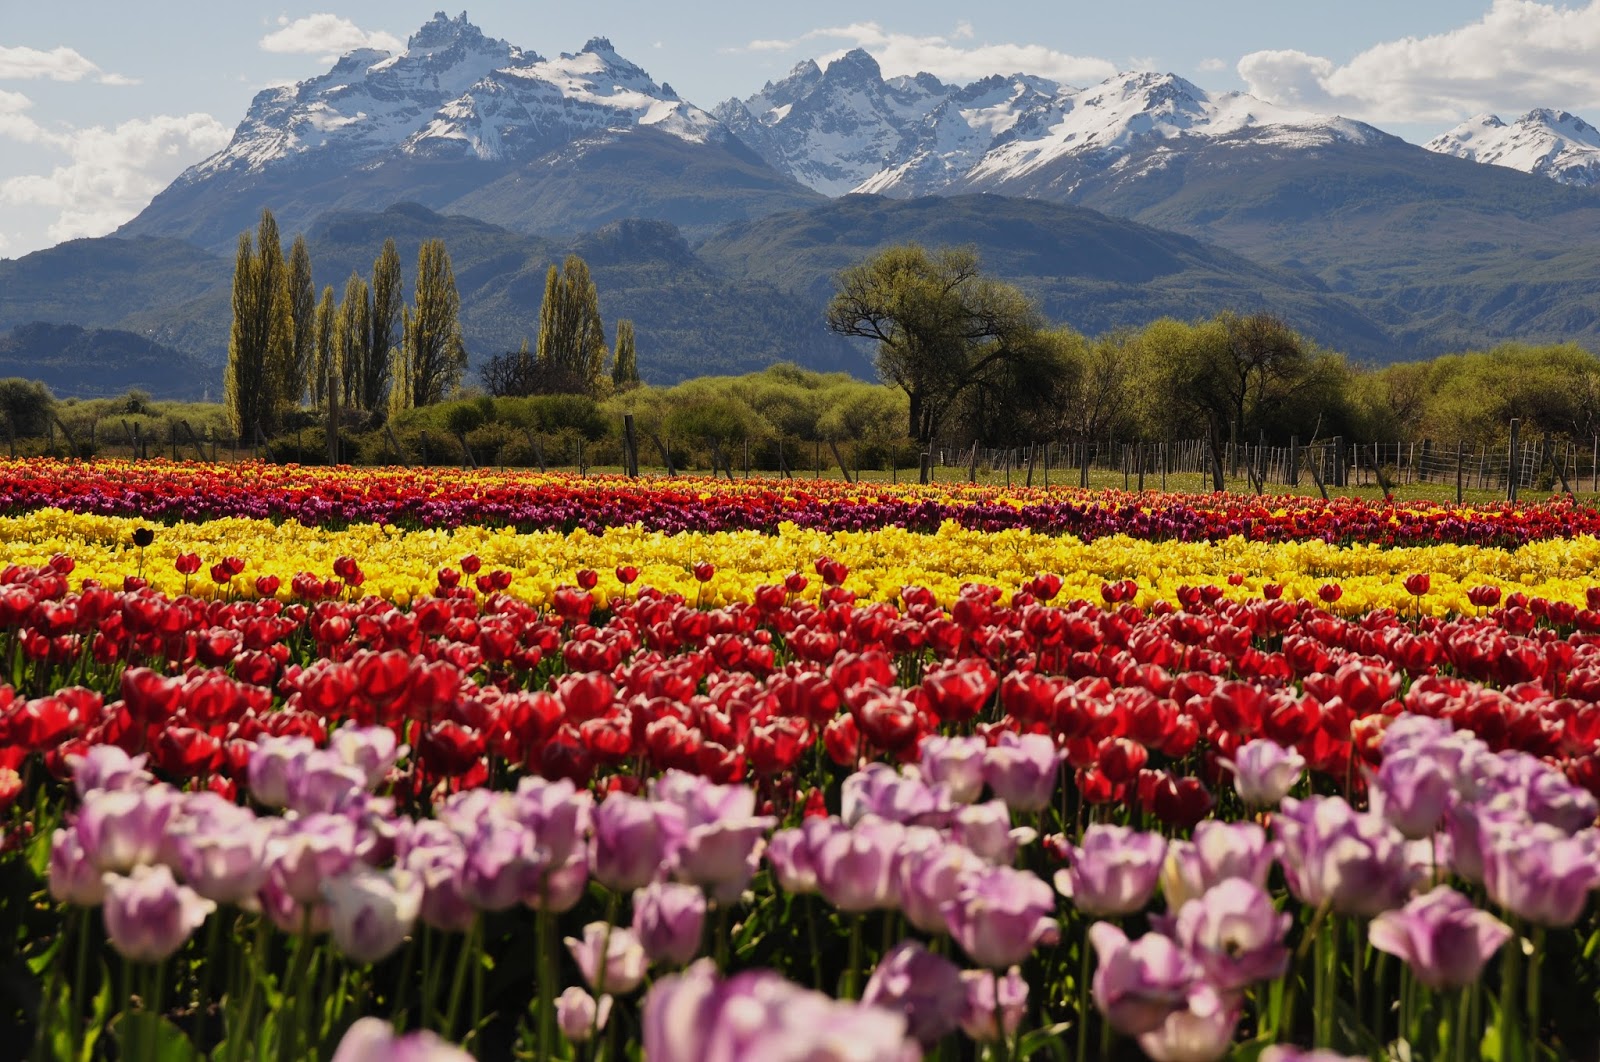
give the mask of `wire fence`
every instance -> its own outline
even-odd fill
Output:
[[[840,441],[796,440],[777,443],[777,469],[752,467],[752,440],[709,445],[712,474],[753,476],[874,478],[995,483],[1026,487],[1118,485],[1130,490],[1211,490],[1220,476],[1227,488],[1265,493],[1281,490],[1317,490],[1327,496],[1352,489],[1430,487],[1435,495],[1494,495],[1514,500],[1522,492],[1600,493],[1600,434],[1585,440],[1548,434],[1524,439],[1518,421],[1511,421],[1509,439],[1497,444],[1429,441],[1355,442],[1338,437],[1285,445],[1223,443],[1214,455],[1210,440],[1067,440],[1004,448],[940,445],[923,453],[925,470],[888,460],[887,467],[863,466],[860,455],[875,448]],[[295,438],[237,440],[180,419],[146,427],[126,419],[104,419],[76,429],[54,418],[43,441],[51,450],[108,456],[205,460],[280,459]],[[446,435],[430,441],[424,430],[417,455],[423,464],[479,466],[465,440]],[[577,442],[574,456],[554,447],[552,438],[548,467],[586,471],[607,458]],[[629,431],[622,449],[621,471],[639,475],[638,442]],[[685,450],[676,463],[658,468],[663,473],[695,469],[693,453]],[[531,432],[526,433],[538,467],[545,468],[547,450]],[[407,447],[389,431],[387,451],[406,464]],[[18,456],[18,439],[8,438],[11,456]]]

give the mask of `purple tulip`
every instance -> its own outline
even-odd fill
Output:
[[[769,970],[747,971],[722,981],[712,961],[702,959],[681,973],[657,980],[645,998],[641,1022],[644,1057],[653,1062],[813,1062],[824,1060],[872,1062],[911,1062],[921,1056],[916,1040],[908,1038],[905,1016],[881,1007],[840,1002],[790,983]]]
[[[1036,831],[1028,827],[1013,828],[1010,809],[1002,800],[992,800],[984,803],[965,806],[955,813],[951,831],[954,839],[987,862],[1008,865],[1013,862],[1018,847],[1032,842],[1037,836]]]
[[[103,900],[105,891],[102,874],[82,846],[77,828],[57,828],[53,833],[48,873],[49,894],[59,903],[85,907],[99,906]]]
[[[573,855],[585,848],[585,841],[590,831],[593,803],[591,795],[586,791],[579,792],[570,780],[549,781],[538,777],[526,777],[520,781],[514,797],[513,817],[533,832],[539,846],[547,851],[550,863],[554,866],[566,864]]]
[[[1368,1062],[1367,1056],[1348,1056],[1329,1049],[1304,1049],[1290,1045],[1275,1045],[1265,1048],[1260,1057],[1260,1062]]]
[[[268,879],[297,904],[306,905],[317,904],[321,899],[321,882],[347,872],[356,862],[356,827],[347,817],[330,814],[313,814],[294,820],[278,820],[266,846],[266,857],[269,869]]]
[[[1489,913],[1475,908],[1467,898],[1447,886],[1440,886],[1411,900],[1403,909],[1381,913],[1371,924],[1368,936],[1373,947],[1403,959],[1419,981],[1435,991],[1463,988],[1476,982],[1488,960],[1513,935],[1509,927]]]
[[[462,887],[466,864],[466,850],[460,838],[444,824],[433,820],[420,820],[401,830],[397,843],[396,858],[400,865],[416,873],[424,888],[418,916],[428,927],[453,932],[466,932],[478,914],[464,894]]]
[[[310,738],[302,736],[264,736],[258,739],[250,756],[247,772],[247,779],[251,794],[258,803],[271,808],[285,807],[291,799],[293,780],[300,770],[307,756],[315,750],[315,744]]]
[[[168,824],[177,809],[178,793],[170,787],[158,785],[139,790],[95,791],[88,794],[82,805],[76,827],[78,839],[84,851],[101,872],[125,873],[140,865],[152,863],[159,858]]]
[[[1327,902],[1337,913],[1369,916],[1399,906],[1410,892],[1412,878],[1401,833],[1376,814],[1356,812],[1340,797],[1315,796],[1302,801],[1287,797],[1273,823],[1282,852],[1282,861],[1291,891],[1301,902],[1316,908]]]
[[[1440,760],[1433,755],[1430,747],[1386,756],[1376,775],[1373,792],[1373,806],[1407,838],[1413,840],[1430,837],[1439,826],[1456,796],[1455,779]]]
[[[1139,1047],[1152,1062],[1215,1062],[1231,1052],[1240,1014],[1238,1004],[1217,999],[1201,1005],[1191,998],[1190,1005],[1170,1013],[1159,1027],[1138,1037]]]
[[[1233,773],[1236,792],[1247,806],[1257,808],[1276,807],[1299,780],[1305,768],[1305,760],[1297,751],[1285,748],[1269,740],[1256,739],[1243,744],[1232,761],[1222,760],[1223,765]]]
[[[931,953],[918,942],[903,941],[882,957],[867,984],[861,1000],[864,1005],[876,1005],[905,1015],[908,1033],[930,1051],[938,1041],[956,1029],[968,999],[968,991],[963,982],[961,970],[948,959]],[[993,1008],[991,990],[990,1020],[992,1024]]]
[[[1449,720],[1418,714],[1404,713],[1392,719],[1385,728],[1380,743],[1380,750],[1384,758],[1435,746],[1450,739],[1458,733]]]
[[[912,925],[926,933],[940,936],[949,930],[944,913],[945,906],[957,899],[964,876],[984,867],[984,861],[965,846],[946,841],[938,831],[920,827],[909,830],[896,866],[897,890],[901,911]]]
[[[577,905],[586,891],[589,878],[588,852],[580,848],[562,865],[546,870],[539,879],[536,891],[524,897],[524,903],[532,909],[556,913],[565,913]]]
[[[1596,860],[1592,835],[1567,836],[1557,827],[1537,822],[1518,831],[1494,833],[1483,853],[1484,885],[1491,901],[1535,925],[1553,928],[1569,927],[1577,922],[1587,904],[1588,893],[1600,883],[1600,864]]]
[[[388,1022],[378,1018],[368,1017],[357,1020],[348,1030],[335,1051],[331,1062],[473,1062],[472,1056],[453,1046],[431,1031],[422,1030],[404,1035],[397,1035]]]
[[[1032,873],[994,865],[965,875],[956,899],[945,906],[945,915],[952,937],[975,963],[990,969],[1003,969],[1024,962],[1039,942],[1053,943],[1059,937],[1053,890]]]
[[[202,896],[219,904],[240,905],[246,903],[260,889],[268,874],[267,847],[272,828],[258,820],[248,809],[225,804],[231,812],[204,819],[188,819],[171,835],[176,852],[172,861],[187,882]]]
[[[365,792],[367,776],[361,769],[340,759],[335,753],[314,748],[302,757],[288,777],[286,807],[301,814],[342,811]]]
[[[825,840],[844,829],[838,820],[818,817],[805,819],[800,827],[777,831],[772,837],[766,849],[765,856],[781,889],[792,894],[815,893],[818,888],[816,858]]]
[[[632,928],[651,961],[681,966],[689,963],[699,953],[706,912],[706,899],[701,889],[694,886],[672,883],[654,882],[634,892]]]
[[[872,817],[902,824],[940,826],[947,821],[954,806],[947,789],[932,787],[916,774],[903,774],[886,764],[874,761],[843,780],[841,794],[841,817],[845,824],[853,827],[866,818]]]
[[[750,882],[759,863],[759,857],[766,833],[777,822],[773,816],[763,816],[724,820],[691,826],[677,854],[673,875],[680,880],[702,886],[710,890],[719,902],[733,902]]]
[[[463,837],[466,855],[462,884],[463,894],[472,905],[484,911],[504,911],[521,903],[530,892],[536,890],[541,877],[549,867],[547,853],[539,847],[532,832],[512,818],[490,815],[479,820],[476,831]]]
[[[836,831],[824,839],[813,858],[820,893],[834,906],[848,914],[897,907],[898,899],[894,873],[900,849],[906,835],[906,827],[898,823],[869,817],[853,829]]]
[[[1191,840],[1177,840],[1169,843],[1161,878],[1162,889],[1169,910],[1178,911],[1187,901],[1197,898],[1222,881],[1238,878],[1264,888],[1273,865],[1276,849],[1261,826],[1252,822],[1228,822],[1208,818],[1196,825]]]
[[[585,1043],[607,1026],[614,998],[608,994],[601,996],[598,1002],[580,986],[570,986],[556,1000],[556,1018],[563,1035],[572,1043]]]
[[[1069,867],[1057,871],[1054,879],[1057,890],[1072,900],[1078,910],[1096,917],[1120,916],[1139,911],[1147,905],[1161,876],[1166,852],[1166,842],[1160,835],[1112,825],[1096,824],[1086,828],[1081,847],[1068,846]]]
[[[147,756],[130,757],[120,746],[105,744],[91,745],[84,754],[66,756],[67,765],[72,769],[72,782],[78,796],[82,798],[95,791],[134,790],[146,788],[155,783],[154,776],[144,768]]]
[[[1183,1008],[1200,971],[1174,941],[1159,933],[1148,933],[1131,943],[1121,929],[1108,922],[1097,922],[1089,928],[1089,940],[1097,955],[1097,965],[1091,989],[1097,1008],[1112,1027],[1124,1035],[1137,1036],[1158,1030],[1169,1016]]]
[[[987,745],[981,737],[949,737],[935,734],[924,737],[920,744],[918,769],[929,786],[943,786],[954,803],[969,804],[976,802],[981,795],[984,785],[984,764]]]
[[[998,743],[986,752],[983,777],[994,793],[1014,811],[1029,812],[1039,811],[1049,806],[1054,796],[1061,755],[1052,738],[1037,734],[1019,735],[1007,732],[1000,735]]]
[[[363,777],[363,788],[374,791],[383,783],[398,760],[409,752],[409,747],[400,744],[395,732],[384,726],[343,726],[328,734],[327,749],[342,762],[359,770]]]
[[[360,866],[349,873],[324,882],[322,889],[329,909],[330,930],[336,945],[343,954],[359,963],[375,963],[393,953],[406,939],[418,918],[424,894],[424,883],[418,875],[405,869],[382,871]]]
[[[1450,867],[1467,882],[1482,883],[1484,876],[1484,850],[1493,844],[1495,835],[1502,833],[1515,834],[1528,824],[1528,819],[1521,810],[1505,805],[1478,805],[1459,803],[1449,810],[1446,821]]]
[[[963,971],[960,975],[966,994],[960,1020],[961,1029],[972,1040],[979,1043],[991,1043],[1015,1034],[1026,1014],[1029,995],[1028,983],[1022,976],[1018,967],[1012,966],[1003,977],[997,971],[975,970]]]
[[[663,867],[669,865],[682,842],[686,827],[686,813],[678,804],[641,798],[624,793],[612,793],[593,810],[592,875],[603,884],[617,892],[630,892],[655,879]]]
[[[1176,937],[1216,989],[1225,993],[1243,989],[1250,985],[1282,976],[1288,966],[1289,952],[1284,940],[1293,916],[1276,912],[1270,895],[1257,884],[1236,878],[1222,881],[1199,898],[1185,903],[1176,916]]]
[[[585,925],[582,939],[567,937],[565,942],[590,988],[595,992],[625,994],[633,991],[642,981],[647,970],[648,958],[638,938],[631,929],[614,926],[599,920]]]
[[[136,866],[128,876],[107,873],[104,878],[105,892],[103,918],[109,942],[122,956],[135,962],[160,962],[175,954],[216,907],[214,903],[200,898],[191,888],[177,884],[170,868],[164,865]]]

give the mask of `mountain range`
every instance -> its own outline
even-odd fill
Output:
[[[1241,93],[1213,93],[1172,74],[1130,71],[1082,88],[1019,72],[952,86],[928,74],[886,78],[870,54],[853,50],[825,65],[809,60],[753,95],[701,110],[598,38],[552,59],[485,35],[466,18],[435,15],[401,52],[351,51],[319,77],[258,93],[226,148],[189,169],[113,236],[65,244],[0,264],[0,330],[39,321],[134,331],[216,368],[225,355],[232,244],[270,206],[285,233],[307,232],[319,286],[367,269],[384,237],[394,235],[406,256],[426,236],[444,236],[455,261],[468,343],[477,362],[531,334],[547,265],[574,251],[594,266],[605,316],[634,318],[647,380],[756,367],[778,359],[866,373],[865,352],[824,333],[820,316],[837,270],[891,242],[973,243],[990,271],[1027,289],[1051,317],[1091,333],[1171,314],[1193,318],[1228,308],[1273,310],[1325,345],[1378,362],[1512,339],[1600,341],[1600,132],[1567,112],[1538,109],[1511,123],[1483,114],[1419,147],[1361,122],[1277,106]]]

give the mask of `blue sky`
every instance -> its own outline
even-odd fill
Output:
[[[609,36],[619,51],[702,107],[752,92],[806,57],[825,59],[853,46],[866,47],[891,75],[925,69],[953,82],[1020,69],[1086,85],[1122,68],[1174,71],[1212,90],[1245,89],[1280,103],[1359,118],[1418,141],[1486,109],[1511,117],[1538,105],[1563,108],[1600,122],[1600,0],[1353,0],[1315,4],[1284,0],[1061,0],[972,5],[940,0],[865,5],[833,1],[769,5],[730,0],[644,4],[591,0],[577,5],[481,0],[467,12],[485,32],[546,55],[578,49],[590,36]],[[130,217],[182,169],[221,147],[260,87],[320,74],[339,50],[362,43],[396,48],[437,9],[437,1],[392,0],[282,7],[174,0],[149,5],[95,0],[0,0],[0,257],[13,257],[72,237],[103,234]]]

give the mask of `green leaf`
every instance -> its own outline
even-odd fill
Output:
[[[116,1037],[121,1057],[142,1062],[199,1062],[203,1057],[194,1047],[183,1031],[166,1018],[143,1011],[122,1014],[116,1022]]]
[[[42,881],[47,876],[52,846],[53,828],[47,829],[41,824],[36,823],[36,832],[27,847],[27,862],[34,875]]]
[[[1020,1059],[1027,1059],[1043,1050],[1049,1050],[1059,1059],[1065,1062],[1070,1058],[1065,1039],[1065,1033],[1072,1028],[1072,1023],[1062,1022],[1026,1032],[1018,1041],[1016,1055]]]

